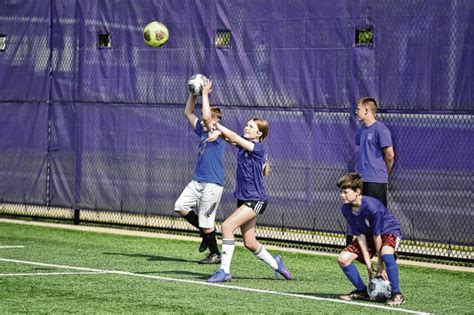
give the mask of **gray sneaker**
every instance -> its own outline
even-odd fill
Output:
[[[217,254],[213,253],[215,254],[210,254],[205,258],[199,261],[198,260],[198,264],[220,264],[221,260],[221,256]]]

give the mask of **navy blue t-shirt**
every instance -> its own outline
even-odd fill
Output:
[[[366,196],[362,196],[362,202],[358,212],[352,212],[352,204],[344,204],[341,209],[343,216],[345,217],[351,228],[353,235],[358,235],[362,234],[369,235],[380,235],[393,234],[401,237],[401,226],[399,222],[380,201],[372,197]]]
[[[356,145],[358,146],[357,163],[357,170],[360,174],[364,182],[383,183],[388,183],[388,173],[386,164],[384,158],[383,148],[393,146],[390,130],[382,123],[377,121],[369,127],[361,126],[357,129],[356,136]]]
[[[255,143],[253,151],[251,152],[239,147],[237,158],[236,189],[234,195],[238,200],[266,201],[268,200],[264,184],[263,173],[263,168],[266,161],[266,156],[264,147],[260,142]]]
[[[198,156],[195,167],[194,173],[192,179],[199,182],[214,183],[223,186],[224,184],[224,168],[223,163],[225,147],[225,141],[220,137],[214,141],[210,142],[205,140],[208,138],[208,132],[205,131],[201,123],[201,119],[197,119],[195,130],[195,133],[201,138],[198,147]]]

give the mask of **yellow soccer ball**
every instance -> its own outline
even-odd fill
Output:
[[[145,43],[150,46],[154,48],[160,47],[166,43],[169,39],[169,32],[166,26],[162,23],[154,21],[145,26],[143,34]]]

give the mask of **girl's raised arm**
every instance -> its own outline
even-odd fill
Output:
[[[251,152],[254,148],[254,142],[249,141],[239,135],[233,131],[225,127],[219,123],[215,124],[216,129],[220,131],[227,142],[237,145],[242,148],[246,150]]]

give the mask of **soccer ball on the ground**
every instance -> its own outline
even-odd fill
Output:
[[[204,82],[207,78],[204,75],[200,74],[196,74],[192,76],[191,77],[188,82],[188,88],[189,92],[193,95],[199,96],[203,94],[202,93]]]
[[[369,282],[367,287],[367,291],[369,296],[371,300],[380,301],[384,302],[385,301],[391,296],[391,289],[390,282],[380,277],[373,277]]]
[[[168,41],[169,37],[169,32],[166,26],[160,22],[154,21],[145,26],[143,34],[145,43],[150,46],[155,48],[159,47],[163,45]]]

